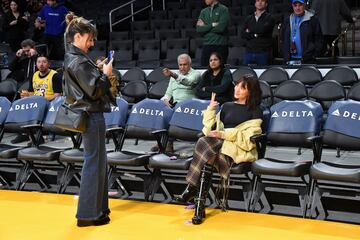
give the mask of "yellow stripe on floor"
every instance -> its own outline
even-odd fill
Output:
[[[193,214],[193,210],[185,210],[184,206],[167,204],[110,199],[111,221],[108,225],[93,227],[77,228],[75,218],[77,199],[72,195],[49,194],[45,193],[8,191],[2,190],[0,194],[0,240],[28,240],[32,239],[41,240],[70,240],[74,239],[79,240],[92,239],[96,240],[117,239],[165,239],[188,240],[204,239],[208,240],[215,239],[278,240],[283,239],[298,240],[341,240],[360,239],[360,227],[356,225],[289,217],[231,211],[225,212],[215,209],[208,209],[205,223],[196,226],[185,223],[191,219]]]

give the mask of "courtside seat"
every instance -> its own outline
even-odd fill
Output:
[[[360,162],[357,155],[353,161],[351,155],[357,153],[360,149],[360,127],[358,119],[353,116],[359,116],[360,112],[360,102],[349,100],[347,101],[337,101],[330,107],[328,117],[325,124],[322,136],[322,144],[327,146],[349,151],[347,157],[335,161],[330,159],[325,155],[320,155],[321,158],[311,167],[310,174],[312,179],[311,186],[312,199],[310,217],[312,217],[316,208],[321,209],[325,212],[325,219],[328,215],[326,205],[322,204],[322,197],[326,194],[331,197],[336,195],[336,198],[342,198],[360,201]]]
[[[265,192],[265,187],[281,188],[289,188],[296,189],[299,194],[300,205],[302,210],[302,215],[306,216],[309,181],[305,180],[308,175],[311,164],[317,161],[319,157],[319,138],[317,136],[320,131],[320,124],[323,112],[320,104],[309,100],[303,101],[289,101],[285,100],[271,107],[271,117],[267,133],[267,137],[268,143],[277,146],[313,148],[312,158],[302,157],[302,159],[296,160],[283,159],[266,156],[252,163],[252,171],[255,176],[251,205],[253,211],[260,197]]]
[[[130,196],[130,192],[121,182],[123,176],[133,175],[143,180],[144,188],[145,200],[148,200],[150,195],[151,189],[149,188],[151,181],[151,172],[148,168],[148,161],[151,154],[127,151],[123,149],[124,139],[133,138],[145,140],[156,140],[160,149],[163,150],[166,139],[166,134],[170,119],[174,111],[166,105],[162,100],[145,99],[144,100],[134,105],[127,121],[125,129],[118,128],[110,129],[110,133],[114,131],[118,132],[118,134],[112,134],[113,140],[115,144],[115,151],[108,153],[109,175],[109,187],[117,183],[121,189]]]

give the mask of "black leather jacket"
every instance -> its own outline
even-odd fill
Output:
[[[110,92],[110,82],[107,76],[101,73],[94,62],[81,50],[73,45],[69,45],[69,51],[65,54],[64,65],[64,80],[63,91],[66,98],[66,103],[68,103],[72,109],[77,109],[89,112],[110,112],[111,108],[110,104],[116,105],[116,102]]]

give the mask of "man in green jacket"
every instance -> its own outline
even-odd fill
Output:
[[[196,27],[196,31],[203,36],[203,44],[201,60],[201,66],[208,66],[211,53],[218,52],[222,57],[225,64],[228,56],[228,38],[229,12],[227,7],[216,0],[205,0],[207,7],[203,9],[200,13],[197,23]]]
[[[170,77],[169,84],[165,94],[161,99],[170,107],[173,107],[178,102],[194,98],[196,98],[194,89],[200,80],[201,76],[200,72],[191,68],[191,57],[187,54],[182,54],[178,56],[178,61],[179,71],[173,71],[167,68],[163,68],[163,75]],[[166,152],[173,152],[173,139],[169,139],[168,143],[166,147]],[[157,145],[153,147],[152,146],[151,151],[158,151],[158,147]]]

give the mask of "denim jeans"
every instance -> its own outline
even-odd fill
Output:
[[[255,64],[262,66],[268,65],[269,63],[269,54],[267,53],[256,53],[246,52],[244,57],[243,62],[244,65]]]
[[[76,218],[82,220],[97,220],[108,208],[108,192],[107,169],[107,158],[105,144],[105,122],[103,113],[89,113],[88,124],[86,131],[83,134],[84,158],[84,164],[82,170],[80,190],[77,213]]]

